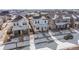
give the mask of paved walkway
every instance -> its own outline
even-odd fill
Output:
[[[30,35],[30,50],[35,50],[35,46],[34,39],[34,35]]]
[[[58,40],[55,36],[52,35],[51,31],[48,32],[52,39],[51,40],[53,39],[57,44],[62,44],[62,42]]]
[[[71,28],[72,30],[73,31],[79,34],[79,31],[75,29]]]

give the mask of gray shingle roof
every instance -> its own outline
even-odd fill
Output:
[[[19,15],[11,22],[16,22],[22,19],[23,17]]]

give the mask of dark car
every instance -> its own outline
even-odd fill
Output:
[[[66,40],[70,39],[73,39],[73,35],[71,34],[66,34],[68,35],[64,36],[64,39]]]

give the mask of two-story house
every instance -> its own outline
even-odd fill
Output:
[[[70,18],[70,17],[65,15],[59,14],[61,15],[56,14],[55,14],[53,19],[52,17],[53,23],[52,21],[53,25],[51,26],[55,26],[53,29],[55,28],[55,30],[59,30],[68,29],[69,28]]]
[[[43,31],[47,31],[49,29],[48,18],[46,17],[47,13],[46,16],[43,12],[43,14],[36,13],[34,14],[33,15],[29,17],[30,21],[31,24],[34,31],[35,32]]]
[[[78,19],[73,20],[76,22],[74,22],[75,26],[75,29],[78,29],[79,27],[79,14],[77,14],[74,16]]]
[[[28,21],[28,19],[22,16],[16,16],[16,18],[12,21],[13,27],[12,25],[12,30],[13,36],[18,36],[22,33],[23,34],[28,34],[28,31],[30,28]]]

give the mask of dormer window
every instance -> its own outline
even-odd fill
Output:
[[[46,24],[46,19],[45,22]]]

